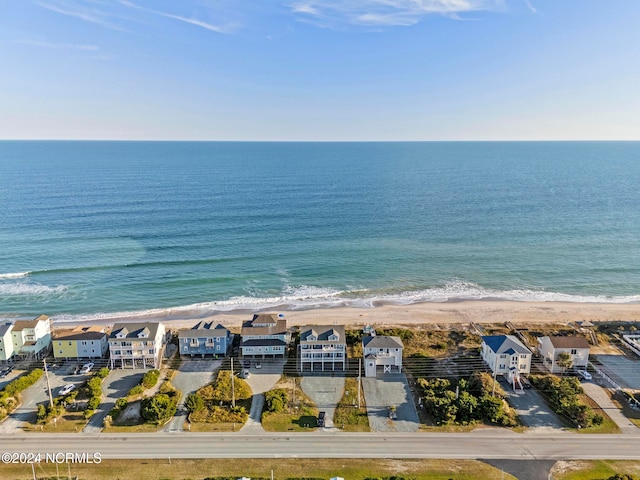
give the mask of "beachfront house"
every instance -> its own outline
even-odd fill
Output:
[[[265,314],[255,314],[252,319],[243,323],[241,334],[242,339],[240,347],[242,356],[252,358],[265,358],[269,357],[278,358],[284,358],[286,354],[291,337],[286,325],[286,320],[283,314]]]
[[[97,325],[92,326],[78,326],[72,329],[60,330],[56,330],[53,334],[52,343],[54,358],[59,359],[66,359],[101,358],[105,356],[108,349],[108,337],[103,326]]]
[[[231,345],[232,341],[232,336],[229,330],[220,324],[215,324],[211,322],[200,321],[190,329],[186,330],[180,330],[178,334],[180,354],[184,356],[200,356],[204,359],[206,356],[219,357],[225,357]]]
[[[544,366],[552,373],[562,373],[568,369],[586,369],[588,362],[590,346],[589,342],[582,336],[546,336],[538,338],[538,351],[542,357]]]
[[[513,388],[522,391],[524,387],[520,381],[520,375],[530,373],[532,352],[513,335],[482,336],[481,357],[495,375],[501,375],[506,376],[507,380],[512,384]]]
[[[51,342],[51,321],[49,317],[45,315],[41,315],[33,320],[17,320],[13,325],[11,331],[13,347],[14,352],[21,357],[26,358],[35,358],[40,359],[47,355]]]
[[[14,355],[13,341],[11,332],[13,327],[13,323],[9,322],[5,322],[0,325],[0,361],[7,361],[11,360]]]
[[[150,322],[148,323],[127,323],[115,324],[108,339],[111,366],[112,370],[119,363],[121,368],[145,368],[149,366],[155,369],[160,369],[160,361],[164,343],[165,333],[165,326],[161,323]]]
[[[347,356],[346,344],[345,327],[341,325],[335,325],[331,326],[309,326],[301,327],[300,333],[299,352],[298,358],[300,371],[304,372],[307,367],[312,371],[319,369],[322,371],[329,369],[333,371],[337,368],[344,371],[346,366],[346,354]]]
[[[383,373],[390,373],[393,371],[402,372],[403,343],[399,336],[364,336],[362,340],[365,369],[365,377],[375,377],[381,366]]]

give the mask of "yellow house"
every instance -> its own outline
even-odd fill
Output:
[[[79,326],[70,330],[61,330],[54,333],[52,343],[54,358],[58,359],[81,358],[100,358],[104,356],[108,348],[107,336],[103,326],[93,326],[87,327]]]

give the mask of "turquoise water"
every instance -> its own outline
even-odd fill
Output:
[[[638,302],[640,293],[640,142],[315,143],[90,142],[0,142],[0,315],[30,317],[44,312],[60,320],[96,317],[107,314],[179,309],[186,314],[264,308],[295,309],[344,305],[367,306],[388,303],[494,298],[517,300]]]

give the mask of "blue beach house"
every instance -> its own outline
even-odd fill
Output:
[[[201,321],[190,329],[186,330],[180,330],[178,334],[180,354],[184,356],[199,356],[203,357],[208,356],[221,357],[226,356],[231,346],[232,338],[230,331],[220,324],[214,326],[213,322],[205,322]]]

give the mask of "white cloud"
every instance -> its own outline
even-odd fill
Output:
[[[111,29],[121,31],[126,31],[125,29],[111,20],[112,15],[95,8],[88,8],[74,2],[54,1],[44,2],[36,0],[35,4],[48,10],[64,15],[80,19],[84,21],[92,23]]]
[[[302,20],[311,22],[324,26],[350,25],[357,26],[407,26],[417,23],[426,16],[435,14],[444,15],[455,18],[460,14],[478,11],[499,9],[504,0],[303,0],[288,4],[292,13]]]

